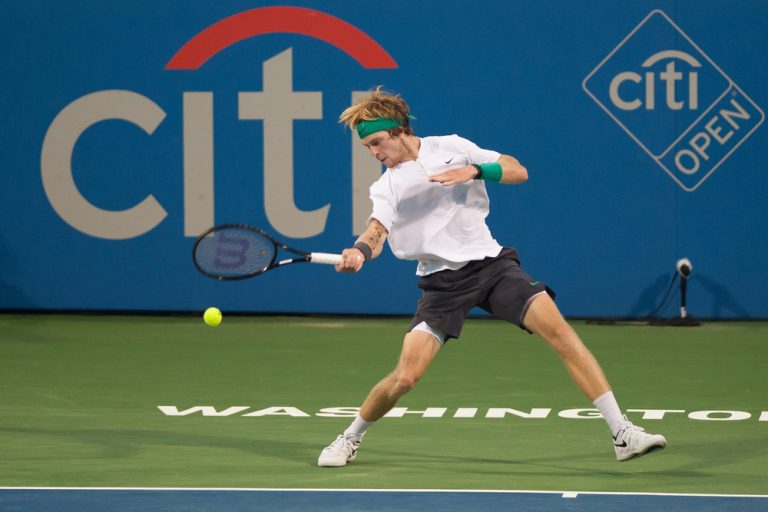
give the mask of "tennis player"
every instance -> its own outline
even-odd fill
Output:
[[[544,283],[529,276],[521,267],[517,250],[499,245],[484,221],[490,211],[486,183],[521,184],[527,180],[528,171],[516,158],[480,147],[456,135],[419,138],[413,132],[408,104],[399,96],[384,92],[380,87],[341,114],[340,121],[358,132],[362,143],[388,170],[369,188],[373,206],[367,229],[352,247],[342,251],[342,262],[335,267],[338,272],[358,272],[366,262],[379,256],[386,239],[396,258],[416,261],[422,295],[404,341],[399,360],[394,370],[373,387],[350,426],[320,453],[318,466],[343,466],[354,459],[366,430],[389,411],[403,395],[412,390],[447,340],[459,337],[466,315],[476,306],[543,338],[561,358],[576,385],[601,413],[611,430],[617,459],[623,461],[666,446],[665,437],[646,433],[623,416],[600,365],[559,311],[554,301],[554,292]]]

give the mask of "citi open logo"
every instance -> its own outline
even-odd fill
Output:
[[[614,48],[583,81],[584,90],[640,147],[686,191],[694,191],[763,123],[764,112],[663,12],[655,9]]]

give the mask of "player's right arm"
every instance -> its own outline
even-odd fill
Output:
[[[356,245],[361,242],[371,248],[372,254],[372,258],[376,258],[381,254],[388,232],[381,222],[374,218],[372,218],[365,232],[356,240]]]
[[[336,267],[337,272],[348,272],[352,273],[357,272],[361,269],[365,261],[366,251],[361,245],[367,246],[370,250],[371,259],[378,257],[381,254],[388,232],[381,222],[372,217],[365,232],[359,236],[355,243],[355,247],[347,248],[342,251],[342,261]]]

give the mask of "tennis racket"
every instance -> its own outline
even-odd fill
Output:
[[[273,269],[291,264],[307,262],[334,265],[341,261],[341,255],[315,252],[310,253],[292,248],[278,241],[263,230],[259,228],[241,224],[221,224],[208,229],[197,238],[193,246],[193,261],[196,268],[204,275],[220,280],[237,280],[256,276]],[[292,253],[299,257],[277,260],[279,249]]]

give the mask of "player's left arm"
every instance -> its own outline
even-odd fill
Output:
[[[528,171],[515,157],[508,155],[501,155],[498,160],[498,162],[502,168],[502,177],[499,183],[512,184],[518,184],[527,181],[528,177]]]
[[[510,184],[517,184],[525,182],[528,177],[528,171],[515,157],[501,154],[497,162],[501,167],[502,173],[499,183]],[[477,168],[471,164],[467,166],[453,169],[431,176],[429,181],[440,183],[446,186],[464,183],[472,180],[476,178],[479,172]]]

